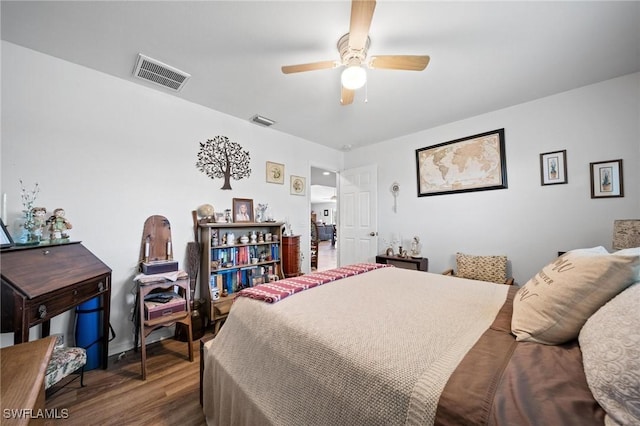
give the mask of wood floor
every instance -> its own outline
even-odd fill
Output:
[[[63,388],[46,400],[46,409],[57,409],[57,413],[68,412],[68,419],[46,420],[45,425],[205,425],[205,420],[199,401],[199,341],[193,342],[194,360],[191,364],[188,360],[187,344],[173,339],[167,339],[147,345],[147,381],[141,381],[140,352],[128,351],[122,356],[110,356],[108,370],[97,369],[86,372],[84,377],[85,387],[81,388],[78,380]],[[336,248],[328,241],[322,241],[319,246],[318,270],[326,270],[337,267]]]
[[[331,246],[331,241],[320,241],[318,249],[318,266],[317,271],[321,271],[331,269],[337,267],[337,249]]]
[[[85,387],[81,389],[78,379],[49,397],[46,402],[46,409],[56,409],[59,414],[66,408],[68,415],[67,419],[46,420],[47,425],[205,425],[205,420],[199,401],[199,341],[193,342],[194,362],[188,362],[187,343],[171,339],[147,345],[147,381],[141,381],[140,352],[129,351],[120,359],[116,356],[110,358],[107,370],[97,369],[86,372],[84,380]]]

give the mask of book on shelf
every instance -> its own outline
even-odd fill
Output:
[[[272,264],[268,265],[249,265],[235,269],[218,271],[212,274],[210,280],[210,285],[211,289],[216,288],[220,291],[225,288],[229,294],[239,291],[243,288],[250,287],[260,284],[274,281],[278,279],[277,271],[275,265]]]

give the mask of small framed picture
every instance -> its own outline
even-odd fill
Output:
[[[544,153],[540,154],[541,185],[545,185],[564,184],[568,183],[567,170],[566,150]]]
[[[267,161],[266,164],[266,182],[271,183],[284,184],[284,165],[278,163]]]
[[[291,175],[290,178],[290,190],[291,194],[298,195],[305,195],[306,189],[306,178],[304,177]]]
[[[0,220],[0,248],[8,248],[13,246],[14,242],[4,223],[3,223],[1,219]]]
[[[233,223],[254,222],[253,204],[253,200],[251,199],[233,198],[232,202],[233,204]]]
[[[624,197],[622,159],[599,162],[594,162],[590,163],[591,193],[591,198],[605,198]]]
[[[329,211],[328,209],[324,209],[324,213],[323,211],[324,216],[329,216]]]

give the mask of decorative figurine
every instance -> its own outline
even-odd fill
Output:
[[[214,208],[212,205],[208,204],[203,204],[197,208],[197,213],[200,219],[200,222],[205,223],[210,223],[215,222],[215,213]]]
[[[43,231],[47,224],[47,220],[46,216],[47,212],[45,207],[33,207],[31,210],[33,218],[34,228],[32,233],[38,241],[42,240],[44,236],[44,232]]]
[[[266,222],[267,218],[266,211],[268,207],[268,204],[258,204],[257,208],[256,209],[256,222]]]
[[[47,220],[47,224],[49,224],[50,236],[51,240],[61,239],[65,239],[69,238],[68,234],[65,231],[72,228],[71,224],[65,217],[65,210],[61,208],[57,208],[53,211],[53,215]]]
[[[235,245],[235,234],[232,232],[227,232],[226,237],[226,244],[229,245]]]
[[[420,240],[418,236],[414,236],[411,245],[411,251],[410,253],[411,257],[416,258],[420,258],[421,256],[421,247]]]

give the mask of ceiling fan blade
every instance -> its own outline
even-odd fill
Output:
[[[365,48],[372,19],[376,4],[376,0],[352,0],[351,17],[349,35],[349,45],[352,50],[361,50]]]
[[[416,71],[420,71],[424,70],[430,61],[430,57],[426,55],[422,56],[412,55],[385,55],[381,56],[370,57],[369,68],[380,69],[411,70]]]
[[[341,86],[341,100],[340,98],[341,105],[348,105],[352,103],[354,99],[355,91],[356,90],[347,89]]]
[[[319,62],[285,66],[281,67],[283,73],[286,74],[310,71],[334,68],[339,65],[339,61],[323,61]]]

